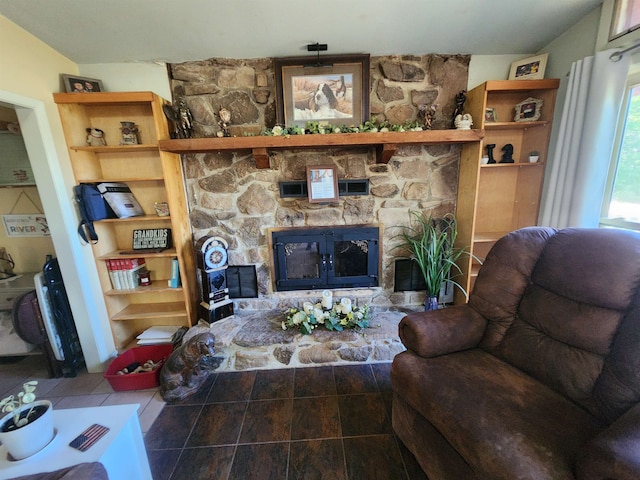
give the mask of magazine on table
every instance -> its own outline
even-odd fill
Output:
[[[125,218],[144,215],[144,211],[143,210],[128,186],[124,183],[100,183],[97,187],[103,197],[119,218]]]

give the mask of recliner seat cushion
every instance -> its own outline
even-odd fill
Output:
[[[421,358],[411,352],[404,352],[396,356],[392,368],[393,390],[430,422],[465,460],[480,478],[505,479],[536,479],[541,478],[574,479],[573,467],[578,449],[603,426],[597,418],[548,387],[490,354],[478,349],[474,349],[433,358]]]

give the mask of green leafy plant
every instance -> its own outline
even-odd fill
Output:
[[[17,398],[12,395],[9,396],[0,401],[0,407],[2,408],[2,412],[13,412],[13,421],[16,428],[19,428],[29,423],[29,416],[33,413],[33,405],[26,415],[21,418],[20,410],[23,405],[33,403],[35,400],[36,396],[34,392],[38,382],[34,380],[23,384],[23,390],[17,394]]]
[[[466,290],[453,279],[462,273],[456,262],[465,255],[469,255],[468,249],[455,247],[455,243],[458,232],[457,227],[457,222],[454,215],[448,214],[440,218],[426,217],[420,212],[412,211],[410,226],[401,226],[402,232],[396,236],[402,240],[396,248],[402,253],[402,258],[408,257],[418,265],[424,279],[428,297],[438,297],[443,284],[448,281],[460,289],[463,294],[468,297]]]
[[[294,308],[287,309],[284,313],[286,318],[281,324],[283,330],[294,329],[298,330],[303,334],[311,334],[314,329],[323,327],[331,331],[342,331],[345,329],[363,329],[368,327],[371,315],[369,305],[360,306],[352,306],[349,299],[343,299],[338,303],[334,303],[331,309],[324,308],[321,302],[314,304],[306,302],[302,309]]]

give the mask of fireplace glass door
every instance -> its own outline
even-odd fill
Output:
[[[336,227],[328,229],[297,229],[272,231],[274,269],[276,277],[276,287],[277,291],[292,290],[330,288],[368,287],[378,285],[379,228],[375,227]]]

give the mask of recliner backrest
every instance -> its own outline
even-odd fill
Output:
[[[470,299],[470,306],[489,319],[489,326],[481,344],[483,348],[541,381],[574,401],[609,423],[640,400],[640,234],[618,229],[571,229],[557,230],[535,227],[529,227],[512,233],[495,244],[481,270]]]

